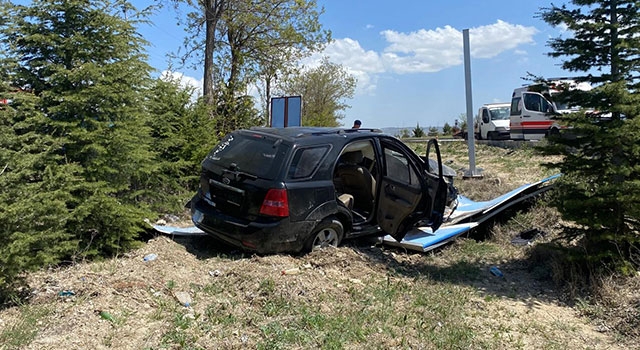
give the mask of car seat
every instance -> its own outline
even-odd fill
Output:
[[[343,154],[340,158],[336,171],[336,176],[340,181],[343,193],[352,194],[354,201],[353,208],[366,214],[373,212],[376,186],[376,181],[367,168],[362,165],[364,157],[362,151],[354,151]]]

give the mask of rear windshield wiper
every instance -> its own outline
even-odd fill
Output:
[[[228,174],[232,175],[233,176],[233,180],[238,181],[242,179],[246,179],[255,180],[258,178],[257,176],[237,169],[237,164],[235,163],[231,163],[229,167],[229,169],[223,169],[223,175]]]

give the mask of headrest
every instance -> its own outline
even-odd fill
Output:
[[[341,161],[345,163],[358,164],[362,163],[362,162],[364,158],[362,151],[358,150],[359,151],[354,151],[346,153],[344,153],[341,157]]]

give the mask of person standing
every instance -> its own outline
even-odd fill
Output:
[[[360,128],[361,124],[361,121],[357,119],[356,119],[353,124],[352,129],[356,129]]]

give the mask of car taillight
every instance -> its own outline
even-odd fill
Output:
[[[288,199],[286,189],[270,189],[267,193],[260,209],[260,214],[279,217],[285,217],[289,216]]]

